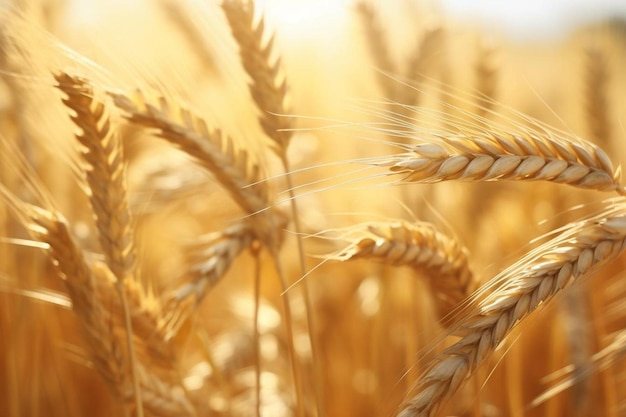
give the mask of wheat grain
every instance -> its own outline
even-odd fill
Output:
[[[492,292],[491,285],[486,291],[490,291],[472,312],[453,328],[462,338],[434,359],[418,382],[416,389],[417,394],[406,403],[398,415],[402,417],[433,416],[435,412],[500,344],[512,328],[541,305],[547,303],[557,294],[575,281],[588,276],[602,264],[622,253],[626,245],[626,204],[620,202],[599,215],[583,221],[569,225],[560,235],[537,248],[519,262],[506,269],[495,278],[496,282],[503,282],[502,287]]]

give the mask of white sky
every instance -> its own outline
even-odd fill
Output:
[[[439,0],[446,16],[456,19],[479,21],[489,29],[493,29],[518,39],[529,40],[548,37],[560,37],[576,26],[583,24],[596,22],[612,16],[620,16],[626,19],[626,0]]]

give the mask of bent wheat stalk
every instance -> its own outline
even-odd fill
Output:
[[[402,181],[428,183],[452,180],[491,181],[513,180],[518,181],[534,181],[541,180],[565,184],[581,188],[605,191],[615,191],[624,195],[624,189],[620,184],[621,168],[614,169],[610,160],[604,151],[596,145],[580,140],[573,140],[545,135],[540,137],[534,133],[516,134],[498,132],[498,133],[478,135],[461,135],[441,137],[439,142],[417,144],[411,152],[371,161],[373,165],[389,167],[390,172],[404,175]]]
[[[479,290],[479,295],[484,297],[463,321],[452,329],[452,333],[462,336],[460,340],[445,350],[431,362],[427,370],[417,383],[415,390],[417,394],[405,403],[398,417],[433,417],[441,404],[455,393],[464,381],[469,378],[490,353],[494,351],[517,324],[541,305],[550,301],[555,295],[575,281],[588,276],[602,264],[620,255],[626,247],[626,203],[622,201],[614,204],[601,214],[583,221],[571,224],[562,231],[560,235],[537,248],[515,264],[503,271],[486,285],[487,289]],[[501,287],[494,290],[493,286],[499,283]]]
[[[438,310],[442,320],[460,302],[470,294],[474,288],[473,276],[468,264],[468,251],[455,240],[439,232],[432,224],[424,222],[410,223],[402,221],[367,223],[351,227],[346,233],[354,238],[350,245],[331,258],[343,261],[353,259],[374,259],[392,265],[407,265],[432,277],[429,281],[434,292]]]

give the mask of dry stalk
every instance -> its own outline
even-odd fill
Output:
[[[133,334],[139,357],[164,370],[171,370],[176,368],[177,358],[174,345],[172,341],[178,330],[176,324],[167,319],[168,315],[176,318],[176,312],[169,308],[156,297],[147,291],[136,280],[126,280],[124,284],[130,310]],[[115,292],[116,278],[106,265],[97,264],[93,266],[93,270],[98,272],[97,289],[101,302],[114,317],[123,317],[123,311],[119,298]],[[141,356],[142,350],[146,354]]]
[[[442,137],[439,142],[425,143],[414,146],[410,152],[374,161],[374,165],[387,166],[392,172],[405,175],[402,181],[409,182],[431,183],[452,180],[481,181],[534,181],[541,180],[571,185],[580,188],[623,193],[622,187],[619,182],[621,171],[619,167],[615,169],[605,152],[597,146],[581,140],[572,140],[551,136],[538,136],[534,134],[511,134],[494,132],[481,135],[462,135]]]
[[[390,265],[407,265],[431,277],[430,283],[435,294],[435,299],[441,320],[472,292],[475,282],[468,264],[467,249],[461,246],[458,241],[441,233],[431,223],[421,222],[412,224],[403,221],[380,223],[367,223],[350,228],[346,234],[355,237],[350,245],[332,257],[343,261],[353,259],[374,259]]]
[[[468,379],[492,352],[496,349],[515,326],[541,305],[547,303],[562,290],[581,278],[587,277],[601,265],[621,254],[626,246],[626,204],[622,202],[615,204],[599,215],[583,221],[571,224],[558,236],[537,248],[519,261],[503,271],[478,292],[485,296],[451,332],[463,337],[434,359],[418,382],[415,390],[417,394],[407,401],[398,415],[402,417],[434,416],[438,408],[458,390],[462,383]],[[500,284],[498,289],[493,287]]]

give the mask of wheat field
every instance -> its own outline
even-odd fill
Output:
[[[97,416],[491,417],[626,416],[626,191],[620,165],[626,158],[624,137],[626,22],[616,19],[582,27],[559,39],[520,41],[444,15],[436,1],[387,2],[362,0],[342,2],[336,13],[303,19],[323,8],[300,11],[288,2],[162,0],[127,2],[51,0],[13,1],[0,5],[0,416]]]

